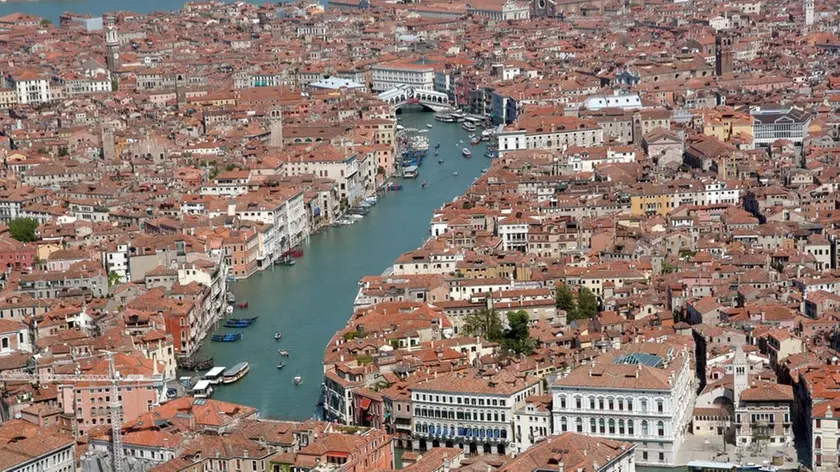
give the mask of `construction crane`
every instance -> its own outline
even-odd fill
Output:
[[[110,384],[110,399],[109,403],[112,437],[112,455],[114,472],[123,472],[123,461],[124,457],[122,445],[122,406],[119,400],[119,387],[121,383],[144,382],[163,383],[163,376],[156,374],[157,361],[154,361],[155,373],[153,377],[149,377],[141,375],[120,375],[114,364],[114,352],[104,352],[108,360],[109,370],[108,374],[81,374],[77,367],[75,374],[60,374],[48,373],[40,374],[38,366],[33,369],[33,373],[21,372],[0,372],[0,381],[15,381],[37,383],[50,383],[54,382],[73,383],[81,382]],[[73,361],[90,358],[101,357],[101,354],[83,358],[75,359]],[[48,364],[61,366],[66,364]]]

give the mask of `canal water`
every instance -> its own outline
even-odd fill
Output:
[[[212,355],[217,365],[229,367],[244,360],[251,364],[250,373],[236,384],[218,386],[212,398],[258,407],[263,417],[296,420],[311,418],[319,398],[323,374],[322,359],[325,347],[335,332],[344,326],[350,317],[361,276],[381,274],[401,253],[419,247],[428,235],[430,220],[433,210],[463,193],[491,162],[483,156],[486,145],[469,146],[468,133],[457,124],[435,122],[431,112],[415,112],[401,115],[404,127],[427,130],[426,124],[435,124],[428,134],[431,146],[417,180],[392,180],[405,186],[402,191],[388,192],[364,219],[351,226],[332,228],[321,234],[313,235],[303,257],[293,267],[279,266],[232,285],[238,303],[248,301],[249,308],[236,311],[239,317],[260,316],[253,326],[243,330],[244,340],[233,343],[205,343],[198,356]],[[462,158],[461,149],[466,146],[473,150],[473,158]],[[297,374],[304,378],[302,385],[294,386],[292,380]],[[286,359],[278,355],[278,349],[288,350],[290,357]],[[283,332],[282,341],[276,342],[273,336],[277,330]],[[441,142],[439,157],[434,156],[434,145]],[[276,367],[281,360],[287,364],[282,371]],[[235,332],[239,330],[221,328],[219,332]],[[430,183],[427,188],[420,187],[424,179]],[[438,164],[438,158],[444,159],[444,164]]]

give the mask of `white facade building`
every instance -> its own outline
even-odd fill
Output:
[[[425,59],[418,60],[403,60],[391,61],[374,65],[371,69],[372,73],[372,90],[375,92],[381,92],[402,86],[412,87],[416,89],[431,90],[435,90],[435,70],[432,66],[433,62]]]
[[[659,343],[642,343],[603,355],[588,365],[581,366],[564,378],[555,380],[552,386],[554,431],[559,434],[567,431],[617,440],[637,443],[637,461],[642,464],[668,466],[675,465],[677,451],[689,426],[694,402],[694,372],[690,364],[690,354],[685,347]]]
[[[52,94],[49,82],[47,79],[33,73],[24,73],[19,76],[13,78],[14,88],[17,93],[17,101],[21,104],[37,104],[50,101],[52,100]]]
[[[606,108],[618,108],[626,110],[639,109],[643,108],[640,96],[636,93],[625,94],[615,91],[613,95],[596,95],[586,98],[583,103],[583,107],[589,110],[598,110]]]
[[[514,412],[523,406],[527,397],[540,394],[542,387],[541,380],[535,377],[524,378],[505,372],[490,376],[483,376],[474,369],[444,375],[440,375],[411,389],[413,412],[412,418],[413,448],[419,450],[435,447],[458,447],[473,453],[489,453],[508,454],[514,452],[511,443],[513,439],[512,422]]]

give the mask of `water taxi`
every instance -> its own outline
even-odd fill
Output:
[[[466,158],[470,158],[472,155],[471,151],[467,148],[463,148],[462,151],[462,155]]]
[[[289,355],[288,351],[284,350],[279,350],[278,352],[281,356],[285,357],[289,357]]]
[[[426,124],[426,127],[429,128],[433,128],[433,125],[431,124]]]
[[[285,367],[285,363],[281,362],[277,365],[278,370],[279,369],[283,369]]]
[[[302,377],[298,375],[299,376],[295,376],[293,380],[294,385],[300,385],[302,382]]]
[[[228,384],[233,383],[239,380],[247,374],[249,370],[249,364],[246,362],[241,362],[224,372],[222,382],[224,384]]]
[[[471,145],[477,145],[480,143],[481,139],[478,137],[473,137],[471,141]]]
[[[468,132],[472,132],[476,131],[476,125],[472,122],[468,121],[464,121],[462,124],[462,128]]]
[[[276,331],[278,332],[275,332],[274,339],[276,340],[280,340],[282,337],[282,333],[280,331]]]
[[[216,385],[222,383],[223,377],[224,372],[226,371],[226,367],[215,367],[209,370],[202,378],[202,380],[207,381],[212,384]]]

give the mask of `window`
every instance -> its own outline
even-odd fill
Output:
[[[660,413],[664,412],[664,402],[661,400],[657,400],[657,411]]]
[[[605,426],[605,420],[603,419],[599,419],[599,432],[602,434],[604,434],[606,429]]]
[[[561,396],[560,399],[560,407],[563,409],[567,408],[566,407],[566,398],[565,396]]]
[[[568,430],[567,425],[567,419],[566,417],[562,417],[560,423],[560,427],[562,432],[566,432]]]
[[[578,409],[582,409],[582,401],[581,397],[575,397],[576,407]]]
[[[660,462],[664,462],[665,461],[665,457],[663,452],[660,452],[659,455],[659,460]]]
[[[576,422],[576,432],[581,433],[583,433],[583,423],[581,418],[577,418],[575,422]]]
[[[634,420],[631,419],[627,421],[628,430],[628,434],[630,435],[634,435]]]
[[[643,437],[647,437],[649,432],[648,429],[648,424],[647,420],[643,420],[641,424],[641,433]]]
[[[660,437],[664,437],[665,433],[664,423],[661,421],[660,420],[657,424],[658,436]]]

